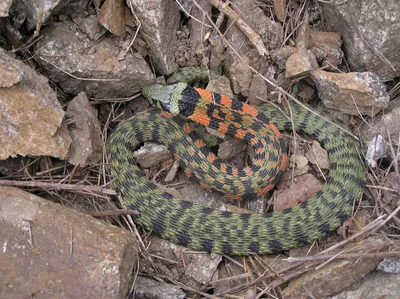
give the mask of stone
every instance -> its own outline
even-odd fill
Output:
[[[23,155],[21,156],[29,155],[33,156],[48,155],[55,157],[66,158],[68,151],[71,140],[68,134],[67,128],[63,120],[64,116],[64,112],[60,104],[57,99],[56,93],[51,89],[46,78],[38,74],[32,69],[23,63],[7,55],[5,51],[0,49],[0,71],[2,75],[0,79],[0,144],[2,145],[0,149],[0,159],[5,159],[10,156]]]
[[[76,29],[76,25],[71,21],[67,21],[60,23],[53,23],[42,30],[44,37],[36,44],[35,51],[35,59],[48,75],[50,80],[58,84],[64,92],[76,95],[83,90],[89,97],[104,98],[127,97],[139,91],[146,85],[153,83],[155,78],[146,61],[138,53],[134,54],[129,51],[123,60],[118,60],[118,53],[116,50],[119,44],[119,39],[112,36],[103,37],[100,41],[93,43],[86,34]]]
[[[97,14],[97,20],[102,24],[104,28],[106,28],[115,35],[120,37],[124,37],[126,33],[125,30],[125,21],[124,16],[125,18],[124,1],[122,0],[105,0],[103,4]]]
[[[136,280],[135,287],[135,298],[138,299],[181,299],[185,298],[185,293],[179,288],[175,285],[163,282],[159,282],[155,280],[142,276],[138,276]]]
[[[334,0],[327,3],[321,3],[322,15],[326,22],[333,25],[343,38],[344,44],[344,50],[346,54],[346,59],[353,71],[362,72],[373,72],[383,79],[391,79],[400,75],[400,61],[398,58],[398,50],[400,47],[400,17],[400,2],[397,0],[378,0],[374,1],[356,0],[350,1]]]
[[[364,149],[368,154],[367,158],[370,164],[375,165],[377,160],[383,157],[390,157],[393,159],[387,143],[389,133],[392,144],[393,144],[396,151],[399,146],[400,122],[400,98],[396,98],[389,102],[388,107],[383,110],[381,114],[376,115],[368,124],[364,123],[358,128],[361,141]]]
[[[322,65],[326,65],[328,70],[336,70],[339,65],[342,61],[343,56],[343,52],[341,50],[342,42],[340,36],[337,32],[323,32],[311,30],[309,36],[310,42],[309,47],[313,53],[315,48],[316,48],[322,51],[324,55],[324,59]]]
[[[289,282],[288,286],[282,291],[281,295],[285,298],[310,298],[310,296],[314,298],[321,298],[333,295],[339,292],[354,283],[358,281],[368,273],[372,271],[376,266],[380,262],[381,258],[363,258],[362,256],[363,252],[359,250],[356,251],[360,253],[360,258],[356,259],[336,259],[321,267],[312,270]],[[371,238],[363,241],[367,243],[361,248],[367,248],[363,251],[371,252],[371,247],[375,246],[380,242],[386,242],[375,238]],[[360,246],[359,244],[350,244],[347,248],[349,252],[355,247]],[[356,247],[353,251],[357,249]]]
[[[341,293],[330,298],[333,299],[356,299],[361,298],[365,299],[386,298],[398,298],[399,292],[400,278],[400,274],[391,274],[376,272],[371,272],[359,281],[355,283],[347,288]]]
[[[299,48],[297,52],[292,55],[287,59],[286,66],[286,71],[285,76],[289,78],[294,78],[307,75],[318,68],[318,64],[316,59],[314,55],[311,51],[304,48]]]
[[[360,115],[358,114],[373,116],[380,112],[382,109],[387,107],[389,102],[389,96],[386,91],[386,87],[382,84],[377,76],[372,73],[332,73],[320,70],[315,70],[312,75],[317,88],[319,96],[326,107],[341,111],[344,113],[354,115]]]
[[[142,168],[149,168],[155,166],[160,163],[166,160],[174,158],[172,154],[167,148],[167,147],[161,144],[153,142],[145,142],[143,146],[133,153],[133,155]]]
[[[67,159],[70,164],[84,166],[97,164],[101,161],[103,150],[103,145],[100,125],[94,108],[90,104],[85,92],[80,92],[68,105],[67,111],[66,113],[70,123],[69,130],[72,141],[69,151]]]
[[[75,12],[80,13],[86,10],[89,2],[89,0],[37,0],[35,1],[16,1],[12,7],[10,14],[12,15],[25,14],[25,25],[27,30],[30,31],[36,28],[39,18],[42,25],[48,22],[52,15],[53,16],[61,13],[65,15],[69,15]]]
[[[132,274],[133,268],[137,263],[138,248],[134,234],[92,217],[62,206],[16,188],[1,186],[0,191],[0,217],[1,221],[0,240],[1,253],[0,258],[0,298],[28,298],[33,296],[41,298],[125,298],[132,284],[133,278]]]
[[[274,50],[270,52],[271,60],[272,58],[273,62],[277,64],[280,70],[285,70],[286,66],[286,63],[289,57],[296,53],[298,49],[294,47],[288,46],[284,46],[284,47]]]
[[[141,24],[140,33],[143,39],[148,45],[151,51],[152,63],[159,74],[164,75],[168,75],[177,70],[178,66],[175,61],[175,46],[177,39],[176,32],[180,24],[180,16],[178,7],[174,0],[132,0],[131,3],[134,10]]]
[[[322,169],[329,169],[330,165],[327,151],[323,148],[321,146],[318,141],[314,140],[310,149],[305,155],[309,161],[313,164]]]
[[[13,2],[13,0],[7,0],[0,2],[0,17],[7,17],[11,6],[12,6]]]

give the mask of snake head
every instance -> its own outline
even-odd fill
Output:
[[[171,84],[165,85],[155,84],[143,87],[142,94],[146,97],[150,104],[155,106],[160,109],[164,110],[171,113],[175,115],[179,114],[179,110],[178,103],[181,96],[181,91],[188,86],[184,83],[179,82]]]

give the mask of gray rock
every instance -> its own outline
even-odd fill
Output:
[[[65,123],[63,122],[64,112],[60,104],[57,99],[56,93],[51,89],[46,78],[38,74],[32,69],[25,64],[17,60],[6,54],[4,50],[0,49],[0,95],[0,159],[5,159],[10,156],[23,155],[30,155],[34,156],[47,155],[55,157],[66,158],[71,140],[69,136]]]
[[[131,3],[136,14],[141,24],[140,34],[149,47],[151,52],[152,61],[159,74],[166,75],[173,73],[178,67],[175,61],[175,45],[177,40],[176,31],[180,23],[180,16],[178,7],[174,0],[132,0]]]
[[[361,298],[366,299],[385,298],[390,299],[399,297],[400,274],[389,274],[377,272],[371,272],[362,279],[349,287],[346,290],[339,294],[328,298],[335,299],[357,299]]]
[[[135,289],[135,298],[140,299],[182,299],[185,297],[185,293],[181,289],[176,286],[172,284],[160,282],[154,280],[146,277],[138,276],[136,280]]]
[[[69,130],[72,141],[67,159],[72,164],[77,165],[79,164],[83,167],[90,164],[95,164],[101,161],[103,149],[100,124],[96,115],[95,110],[90,104],[89,100],[84,92],[82,92],[70,102],[67,109],[67,114],[70,123]]]
[[[360,114],[373,116],[380,112],[382,109],[387,107],[389,102],[389,96],[384,85],[380,81],[378,76],[372,73],[332,73],[319,70],[313,72],[313,79],[317,87],[319,96],[326,107],[341,111],[347,114],[356,115]]]
[[[31,298],[33,293],[35,298],[124,298],[131,287],[133,278],[132,273],[133,268],[137,263],[138,250],[135,236],[130,232],[76,211],[13,187],[0,186],[0,216],[1,222],[0,237],[1,243],[0,266],[0,298]]]
[[[384,258],[379,264],[376,269],[382,272],[387,273],[400,274],[400,261],[399,259],[389,258]]]
[[[397,0],[378,0],[374,1],[362,0],[342,1],[344,0],[333,0],[328,3],[321,3],[323,10],[323,15],[329,24],[333,24],[340,33],[344,41],[344,48],[347,60],[353,70],[360,72],[373,72],[385,79],[389,79],[400,75],[400,61],[398,58],[398,50],[400,47],[400,9],[400,2]]]
[[[394,146],[395,152],[400,144],[399,145],[400,124],[400,98],[397,98],[390,101],[389,106],[380,114],[374,117],[372,121],[368,124],[363,123],[360,127],[359,130],[360,139],[364,149],[368,154],[367,159],[368,157],[370,163],[375,164],[372,162],[384,157],[391,157],[391,153],[388,146],[387,141],[389,140],[388,133],[389,133],[391,141]]]
[[[90,40],[87,35],[76,29],[76,25],[72,21],[68,21],[61,23],[54,23],[46,28],[42,31],[44,36],[36,45],[35,50],[35,57],[40,66],[49,74],[49,79],[58,84],[66,93],[77,94],[84,90],[88,96],[100,98],[121,97],[127,97],[141,90],[143,86],[151,84],[155,79],[147,63],[139,54],[135,54],[128,52],[124,60],[118,60],[118,56],[119,38],[109,36],[104,38],[97,42]]]
[[[28,30],[32,30],[36,28],[39,17],[41,17],[41,23],[44,24],[48,21],[51,16],[59,14],[69,15],[75,12],[80,12],[85,11],[88,5],[89,0],[40,0],[33,1],[29,0],[20,0],[18,1],[14,1],[15,3],[12,7],[11,15],[23,14],[26,16],[25,23]]]

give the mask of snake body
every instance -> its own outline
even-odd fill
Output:
[[[161,108],[168,111],[154,110],[136,115],[117,127],[107,142],[107,151],[114,187],[130,208],[138,211],[135,222],[162,237],[193,249],[232,255],[247,255],[253,253],[272,253],[293,248],[320,238],[338,227],[352,211],[354,203],[361,198],[365,179],[363,167],[357,151],[358,147],[356,140],[338,127],[319,117],[295,103],[291,103],[292,121],[280,110],[268,105],[257,110],[248,105],[206,90],[193,88],[184,83],[177,82],[169,85],[151,85],[143,90],[144,95]],[[212,209],[174,197],[146,179],[132,157],[132,152],[144,141],[157,141],[167,146],[175,155],[188,176],[206,189],[210,188],[225,193],[228,197],[237,199],[255,197],[271,189],[281,176],[287,160],[283,142],[276,127],[281,131],[295,129],[315,136],[324,146],[330,157],[330,172],[322,189],[314,196],[299,205],[279,212],[259,214],[240,214]],[[218,161],[205,145],[193,132],[193,126],[178,115],[208,126],[245,141],[256,150],[251,166],[239,169]],[[203,71],[189,72],[190,81],[206,78]]]

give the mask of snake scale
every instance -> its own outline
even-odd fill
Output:
[[[269,105],[256,109],[246,104],[206,90],[193,88],[179,80],[189,82],[199,79],[207,79],[207,72],[199,70],[190,69],[178,73],[174,78],[177,82],[166,85],[155,84],[144,88],[143,93],[153,104],[167,111],[156,109],[134,116],[118,126],[107,142],[107,154],[114,186],[129,208],[137,210],[136,223],[166,239],[193,249],[230,255],[246,255],[254,253],[273,253],[299,246],[320,238],[338,227],[351,212],[356,201],[362,197],[365,178],[363,166],[359,158],[357,141],[339,128],[295,103],[290,103],[293,124],[279,109]],[[330,171],[323,188],[314,196],[299,205],[278,212],[258,214],[240,214],[216,210],[176,198],[147,180],[132,157],[132,153],[142,142],[153,140],[165,145],[172,151],[187,175],[206,189],[210,188],[224,193],[231,198],[251,198],[262,194],[271,189],[281,176],[287,160],[283,141],[277,128],[281,131],[295,130],[311,134],[325,146],[330,160]],[[250,166],[240,169],[218,161],[193,131],[193,125],[177,115],[183,115],[190,120],[203,124],[245,141],[255,149],[255,155]]]

